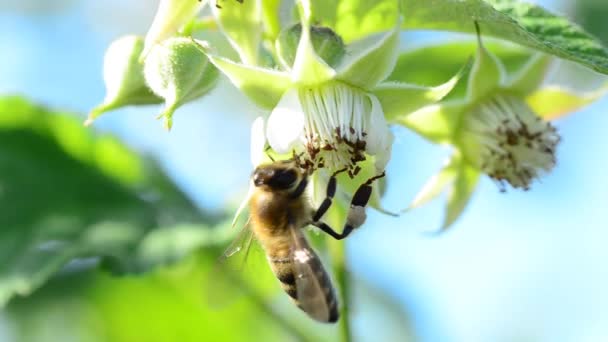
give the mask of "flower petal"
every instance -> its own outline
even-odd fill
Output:
[[[426,204],[435,198],[445,190],[449,186],[453,183],[456,178],[460,161],[452,155],[446,162],[444,167],[435,175],[431,177],[419,192],[406,210],[408,210],[420,207]]]
[[[302,32],[298,46],[292,72],[292,82],[304,85],[311,85],[323,83],[334,78],[337,72],[327,64],[322,58],[318,56],[314,49],[310,36],[310,2],[307,0],[301,0],[299,4],[302,26]]]
[[[307,187],[307,194],[311,204],[315,208],[319,208],[327,196],[327,187],[329,180],[330,176],[327,169],[320,169],[315,172],[311,174],[309,178],[309,183],[311,185]],[[338,191],[343,191],[342,187],[338,187]]]
[[[469,78],[467,93],[468,100],[472,102],[481,98],[486,94],[492,91],[503,83],[506,73],[505,69],[501,61],[493,54],[485,48],[478,33],[478,48],[476,53],[475,60]]]
[[[251,132],[250,154],[252,165],[255,167],[259,165],[263,162],[264,158],[264,151],[266,140],[264,129],[264,117],[260,116],[256,118],[252,124]]]
[[[405,126],[411,129],[423,137],[435,143],[453,143],[453,137],[463,113],[467,105],[464,101],[447,101],[442,103],[428,106],[406,116],[399,116],[394,122]]]
[[[608,83],[599,89],[588,93],[578,94],[570,90],[565,89],[558,86],[552,86],[543,88],[530,95],[526,100],[528,104],[535,113],[546,120],[552,120],[557,119],[597,100],[608,93]]]
[[[552,59],[550,55],[539,53],[533,55],[527,63],[507,82],[506,87],[507,88],[512,91],[523,96],[526,96],[535,90],[539,88],[543,81],[551,64]]]
[[[371,103],[371,108],[369,116],[367,118],[366,126],[365,130],[367,134],[366,145],[366,152],[371,155],[379,155],[386,159],[385,164],[388,162],[388,158],[390,158],[390,150],[392,146],[393,136],[385,119],[380,102],[376,96],[372,94],[368,94],[368,97]]]
[[[375,155],[374,164],[376,174],[379,174],[385,171],[387,165],[390,160],[392,152],[392,148],[394,140],[394,135],[389,130],[388,137],[388,142],[383,150],[379,152]]]
[[[386,79],[393,69],[396,63],[398,55],[399,37],[399,26],[395,26],[393,30],[380,34],[372,35],[348,45],[347,50],[341,64],[337,67],[338,73],[337,78],[352,85],[360,87],[364,89],[371,89],[382,80]]]
[[[178,29],[195,16],[206,3],[206,1],[194,1],[172,0],[161,0],[151,26],[146,34],[144,48],[140,58],[144,58],[150,51],[154,45],[161,42],[177,33]]]
[[[458,174],[452,186],[448,192],[448,199],[445,218],[440,231],[444,231],[458,219],[466,207],[477,184],[479,179],[480,173],[477,168],[465,162],[461,162],[459,167]]]
[[[242,91],[254,102],[259,106],[265,109],[271,109],[278,103],[282,96],[291,84],[289,74],[269,69],[246,65],[234,62],[228,59],[210,54],[208,54],[210,61],[228,77],[234,85]]]
[[[292,88],[286,92],[278,104],[273,110],[268,119],[266,135],[269,143],[273,150],[281,154],[290,152],[294,144],[300,140],[304,132],[304,115],[297,89]]]

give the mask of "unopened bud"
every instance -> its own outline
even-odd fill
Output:
[[[200,97],[212,90],[218,78],[218,71],[209,61],[200,44],[189,38],[171,38],[155,46],[145,60],[144,73],[146,82],[153,92],[165,100],[165,109],[159,116],[165,118],[165,127],[170,130],[172,123],[172,115],[177,108],[187,102]]]
[[[134,36],[131,35],[120,38],[112,43],[107,50],[104,59],[103,76],[106,89],[106,95],[103,103],[92,110],[84,124],[88,125],[91,124],[95,118],[108,111],[125,106],[130,105],[152,104],[161,103],[162,99],[157,96],[147,87],[143,74],[143,64],[139,62],[139,56],[142,52],[144,43],[142,37]]]
[[[337,65],[340,61],[345,53],[345,45],[340,36],[328,27],[312,26],[310,29],[310,38],[315,51],[328,65],[333,66]],[[302,31],[302,24],[297,24],[287,29],[282,31],[279,36],[277,42],[277,50],[281,58],[286,65],[292,66],[295,60],[298,47]]]

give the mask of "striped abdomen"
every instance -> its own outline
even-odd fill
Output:
[[[330,279],[316,254],[312,249],[306,247],[307,258],[303,260],[298,259],[289,253],[282,253],[278,251],[272,251],[275,253],[268,253],[268,259],[272,270],[280,282],[283,289],[291,298],[297,306],[308,314],[309,316],[318,321],[332,323],[337,321],[339,316],[337,299]]]

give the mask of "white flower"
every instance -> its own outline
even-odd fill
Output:
[[[439,173],[432,177],[414,199],[409,208],[421,207],[445,191],[447,195],[446,213],[441,229],[446,229],[460,217],[471,197],[481,175],[485,174],[498,183],[501,191],[505,191],[507,184],[514,188],[528,190],[533,182],[552,170],[556,163],[556,149],[561,139],[554,125],[549,121],[583,106],[595,100],[605,93],[606,89],[591,93],[579,95],[560,87],[542,85],[551,62],[550,56],[538,53],[530,54],[528,62],[517,70],[508,71],[501,60],[485,48],[478,34],[478,46],[475,60],[468,79],[466,93],[423,108],[398,121],[434,142],[453,145],[454,152]]]
[[[267,123],[266,136],[271,149],[281,154],[288,154],[287,158],[293,157],[303,169],[312,172],[319,169],[325,169],[330,172],[345,169],[352,178],[359,174],[362,160],[370,160],[375,170],[366,174],[381,174],[389,161],[393,139],[387,122],[399,115],[410,112],[437,101],[447,94],[457,82],[459,75],[439,87],[426,87],[396,82],[384,81],[393,70],[398,56],[400,21],[397,17],[393,30],[372,35],[344,46],[341,38],[329,28],[310,27],[309,3],[303,1],[298,4],[303,7],[301,26],[293,26],[285,31],[277,42],[277,49],[283,70],[268,69],[235,62],[209,52],[209,58],[232,82],[260,107],[271,110]]]
[[[476,142],[480,157],[475,161],[482,172],[499,183],[503,191],[505,181],[515,188],[529,189],[531,182],[539,177],[541,172],[549,172],[556,164],[555,150],[560,138],[554,126],[549,122],[543,120],[533,112],[523,99],[508,94],[497,94],[474,107],[463,123],[463,137],[465,141]]]
[[[366,159],[366,154],[376,157],[376,172],[382,172],[389,158],[393,138],[386,121],[379,101],[376,96],[342,82],[334,81],[315,87],[293,88],[286,93],[272,112],[268,120],[267,135],[269,145],[278,153],[293,153],[296,160],[303,169],[313,171],[320,168],[326,168],[332,171],[346,169],[351,177],[356,176],[360,169],[357,164]]]

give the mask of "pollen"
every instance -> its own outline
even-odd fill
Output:
[[[357,175],[361,168],[356,164],[367,159],[365,155],[371,111],[371,106],[368,96],[364,92],[341,83],[331,83],[319,87],[303,89],[298,93],[305,115],[303,150],[293,156],[302,168],[312,171],[322,168],[327,168],[331,170],[346,169],[351,178]]]
[[[473,160],[477,160],[479,168],[496,182],[502,191],[506,191],[506,183],[515,188],[528,190],[534,180],[539,178],[542,174],[550,172],[556,164],[556,148],[561,139],[554,125],[539,118],[521,98],[509,95],[498,95],[475,106],[464,121],[464,136],[467,142],[473,143],[476,148]]]

